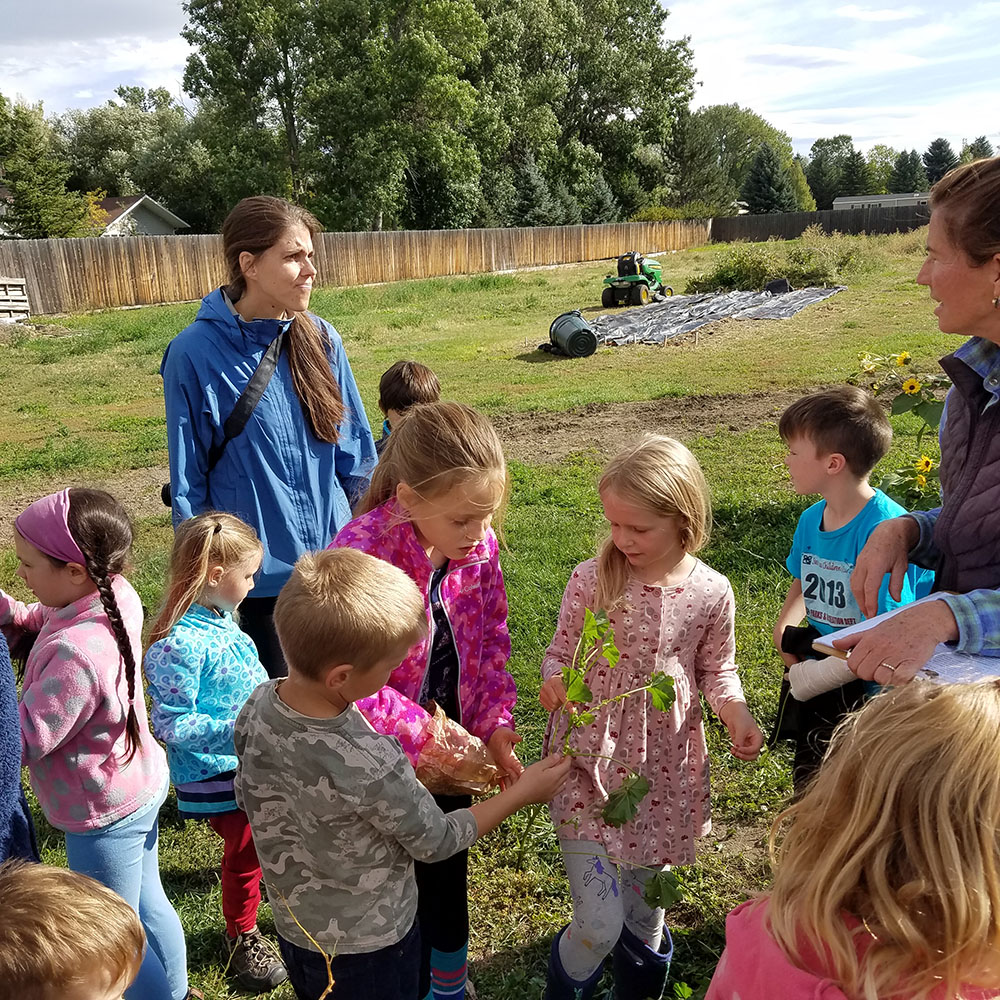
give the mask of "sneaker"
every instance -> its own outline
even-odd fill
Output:
[[[250,931],[240,934],[234,939],[224,935],[226,949],[228,956],[228,970],[244,988],[258,992],[268,992],[287,979],[287,973],[276,947],[260,933],[256,927]]]

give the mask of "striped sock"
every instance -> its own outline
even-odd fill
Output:
[[[430,960],[431,979],[433,1000],[464,1000],[467,977],[467,955],[468,947],[467,942],[461,949],[451,952],[443,952],[432,948]]]

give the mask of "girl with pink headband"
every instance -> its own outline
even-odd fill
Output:
[[[46,496],[29,506],[15,521],[15,547],[19,562],[17,574],[40,601],[26,606],[0,590],[0,624],[6,631],[37,634],[25,664],[20,706],[22,759],[29,769],[30,781],[49,824],[65,833],[68,867],[97,879],[123,897],[138,912],[149,942],[139,974],[125,996],[131,1000],[181,1000],[188,996],[185,943],[180,922],[164,893],[158,872],[157,815],[169,785],[164,752],[150,734],[138,667],[143,613],[140,599],[123,574],[133,541],[128,516],[118,501],[102,490],[70,489]]]

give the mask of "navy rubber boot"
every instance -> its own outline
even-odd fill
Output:
[[[673,944],[669,929],[665,927],[659,950],[653,951],[625,926],[613,952],[614,994],[615,1000],[662,1000],[673,952]]]
[[[559,956],[559,942],[565,929],[564,927],[553,940],[550,952],[547,974],[546,988],[542,1000],[592,1000],[595,994],[603,973],[603,962],[585,982],[571,979],[564,969]]]

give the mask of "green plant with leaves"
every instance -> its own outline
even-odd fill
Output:
[[[943,396],[951,385],[950,379],[943,374],[915,375],[909,369],[913,358],[906,350],[882,356],[867,352],[859,354],[860,380],[872,379],[871,390],[877,396],[891,395],[891,414],[913,413],[921,421],[916,440],[917,458],[885,475],[879,485],[880,489],[907,509],[930,509],[940,505],[940,491],[938,467],[937,433],[944,408]],[[924,444],[925,435],[930,431],[931,444]]]
[[[630,697],[648,695],[654,709],[663,712],[669,711],[675,700],[674,679],[663,672],[655,672],[648,682],[617,695],[596,701],[587,679],[602,661],[612,670],[617,666],[621,655],[614,641],[614,632],[606,613],[585,608],[583,627],[576,646],[573,663],[562,667],[562,679],[567,698],[554,718],[551,730],[554,738],[566,726],[562,740],[563,755],[594,757],[610,760],[629,772],[616,789],[611,790],[601,810],[602,819],[609,825],[619,827],[633,819],[650,788],[647,778],[616,757],[594,754],[574,749],[574,733],[594,724],[605,707]],[[646,882],[644,899],[652,907],[667,907],[682,898],[676,873],[651,869],[654,873]],[[631,864],[620,859],[610,858],[618,863]]]

